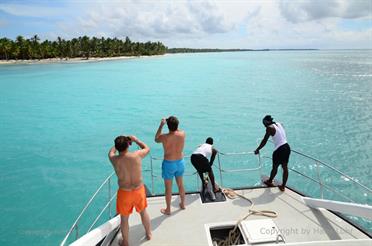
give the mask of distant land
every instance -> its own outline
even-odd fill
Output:
[[[58,62],[58,60],[70,61],[93,60],[102,60],[146,56],[154,56],[167,54],[182,53],[222,52],[260,51],[287,51],[310,50],[317,50],[315,49],[230,49],[208,48],[169,48],[160,42],[133,42],[127,37],[123,40],[116,38],[102,38],[83,36],[66,40],[60,37],[53,41],[48,40],[40,41],[39,35],[35,35],[30,38],[26,38],[22,36],[17,36],[15,40],[7,38],[0,38],[0,58],[1,64],[16,63],[43,62]]]
[[[167,53],[192,53],[211,52],[232,52],[251,51],[300,51],[315,50],[319,50],[317,49],[227,49],[209,48],[168,48],[166,52]]]
[[[31,60],[60,59],[83,58],[88,60],[90,58],[103,58],[127,56],[143,56],[162,55],[166,53],[167,48],[162,42],[133,42],[127,37],[123,40],[116,38],[102,38],[83,36],[66,40],[60,37],[53,41],[48,40],[40,41],[39,35],[35,35],[28,39],[18,35],[15,40],[7,39],[9,38],[0,38],[0,60]]]

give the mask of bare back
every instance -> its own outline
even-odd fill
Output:
[[[142,159],[138,153],[134,152],[128,152],[123,155],[119,155],[112,158],[112,163],[118,178],[118,184],[121,189],[127,190],[131,190],[135,189],[139,187],[143,184],[142,177]]]
[[[185,140],[185,133],[184,131],[176,130],[177,131],[167,133],[162,135],[161,140],[164,150],[164,159],[167,160],[178,160],[183,158],[183,151]]]

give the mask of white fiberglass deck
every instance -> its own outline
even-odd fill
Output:
[[[248,213],[249,202],[243,199],[239,198],[232,200],[229,199],[225,202],[202,204],[200,198],[199,194],[190,194],[186,196],[186,210],[180,210],[178,206],[179,202],[178,196],[172,196],[172,215],[167,216],[160,213],[160,209],[164,207],[165,203],[164,197],[154,197],[148,198],[148,211],[150,215],[153,233],[153,238],[149,242],[145,238],[145,233],[139,215],[134,212],[130,218],[130,226],[129,239],[130,245],[208,245],[205,224],[237,221]],[[252,189],[239,190],[237,192],[251,199],[255,205],[253,209],[258,210],[272,210],[278,212],[278,217],[273,219],[275,223],[284,237],[286,243],[297,243],[318,241],[316,245],[356,245],[372,245],[372,240],[355,242],[351,241],[329,241],[332,240],[344,240],[369,239],[366,235],[348,223],[332,213],[324,209],[320,210],[312,209],[306,206],[303,202],[300,195],[288,189],[284,192],[280,192],[278,188],[258,188]],[[267,217],[252,215],[246,220],[261,219],[267,219]],[[112,244],[116,246],[121,237],[119,232]]]

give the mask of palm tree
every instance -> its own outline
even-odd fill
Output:
[[[30,40],[28,38],[27,40],[26,38],[25,43],[24,49],[25,55],[27,57],[27,61],[28,60],[33,58],[33,53],[32,44]]]
[[[93,56],[97,56],[98,39],[95,37],[93,37],[90,41],[90,50],[93,54]]]
[[[60,59],[64,58],[63,57],[63,40],[59,35],[57,38],[57,45],[58,43],[57,48],[58,54]]]
[[[40,52],[41,54],[40,50],[40,46],[38,42],[41,39],[37,36],[39,35],[34,35],[31,39],[32,44],[32,48],[33,58],[38,58],[39,60],[41,56]]]
[[[46,40],[40,44],[40,56],[42,59],[46,59],[44,58],[48,57],[48,40]]]
[[[160,42],[148,42],[144,43],[136,42],[132,42],[127,36],[125,41],[117,38],[108,38],[106,39],[103,37],[99,39],[96,37],[90,38],[86,36],[81,37],[70,40],[65,40],[60,37],[55,41],[44,40],[41,44],[38,35],[35,35],[29,39],[26,39],[22,36],[17,36],[15,41],[5,38],[0,38],[0,59],[41,59],[58,57],[61,59],[64,57],[84,57],[88,60],[90,56],[117,56],[124,55],[128,56],[141,55],[148,55],[163,54],[167,51],[167,47]],[[181,48],[178,52],[182,52]]]
[[[8,38],[4,38],[0,39],[0,55],[1,57],[5,57],[6,60],[10,59],[9,58],[10,53],[12,48],[12,44],[11,40],[7,39]]]
[[[24,53],[25,40],[23,36],[19,35],[16,39],[17,45],[19,48],[19,53],[18,58],[26,59],[25,58],[25,51]]]
[[[87,58],[85,59],[89,59],[90,53],[90,42],[89,42],[90,40],[88,36],[83,36],[81,39],[81,50],[83,51],[84,55]]]

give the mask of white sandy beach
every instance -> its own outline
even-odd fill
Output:
[[[117,60],[128,59],[143,58],[147,58],[163,56],[168,55],[166,54],[162,55],[142,56],[127,56],[107,57],[90,57],[89,59],[78,57],[80,58],[61,58],[63,59],[57,58],[52,58],[36,60],[0,60],[0,65],[9,64],[39,64],[60,63],[70,63],[91,62],[97,62],[102,61]]]

